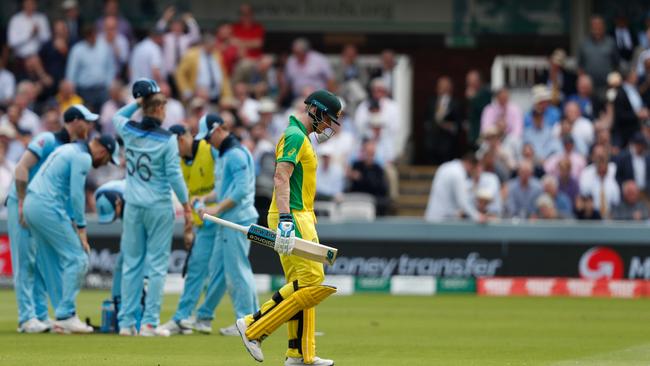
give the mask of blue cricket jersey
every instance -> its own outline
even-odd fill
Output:
[[[123,196],[126,189],[126,179],[121,179],[119,180],[115,180],[107,182],[98,187],[94,195],[97,196],[103,192],[115,192]]]
[[[87,175],[92,165],[92,160],[88,146],[85,142],[79,142],[62,146],[49,155],[28,186],[28,194],[33,194],[46,205],[52,207],[61,214],[62,218],[72,217],[78,227],[86,227],[85,210],[85,184]],[[67,213],[66,208],[70,202],[71,216]]]
[[[145,116],[141,122],[130,121],[130,118],[138,108],[136,102],[122,107],[112,119],[115,129],[124,141],[127,166],[125,201],[131,204],[143,207],[151,207],[157,204],[172,204],[171,193],[172,188],[180,202],[184,204],[188,201],[188,195],[180,166],[177,140],[174,135],[160,127],[160,122],[153,118]]]

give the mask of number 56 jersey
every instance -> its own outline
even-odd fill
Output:
[[[172,204],[170,190],[173,190],[181,203],[186,203],[188,199],[187,189],[184,182],[180,164],[177,140],[174,135],[159,127],[161,122],[153,118],[145,116],[141,122],[130,121],[130,117],[138,108],[136,102],[125,106],[117,112],[112,121],[118,134],[122,137],[124,143],[127,175],[126,180],[125,201],[131,204],[144,207],[149,207],[161,204]]]

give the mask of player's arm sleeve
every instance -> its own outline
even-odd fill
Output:
[[[188,202],[188,195],[187,188],[185,184],[180,165],[180,160],[179,156],[177,139],[172,136],[169,140],[165,154],[165,172],[169,182],[173,190],[182,205]]]
[[[247,196],[250,178],[255,174],[250,171],[254,168],[249,163],[246,154],[238,149],[228,156],[227,166],[225,170],[227,175],[228,173],[231,179],[231,183],[234,187],[229,196],[224,198],[229,198],[237,205],[239,205],[243,199]]]
[[[300,159],[301,149],[305,139],[305,136],[297,133],[291,133],[287,134],[285,133],[284,139],[281,141],[276,160],[276,162],[287,162],[291,163],[295,166]]]
[[[91,166],[91,158],[89,154],[78,154],[72,161],[70,177],[70,194],[72,209],[72,216],[78,228],[82,228],[86,226],[85,211],[85,185],[88,172]]]
[[[133,103],[125,105],[125,106],[118,110],[112,119],[112,122],[117,132],[121,135],[122,130],[131,117],[136,111],[139,107],[137,103],[133,102]]]

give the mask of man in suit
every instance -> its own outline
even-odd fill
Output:
[[[631,140],[629,149],[623,150],[619,156],[614,161],[617,167],[616,172],[616,179],[621,188],[624,181],[633,180],[641,192],[643,192],[646,196],[650,196],[650,157],[647,152],[647,142],[641,133],[637,132]]]
[[[636,71],[631,70],[627,70],[624,81],[617,91],[614,101],[614,118],[612,130],[612,139],[614,144],[620,148],[625,148],[633,135],[641,129],[639,121],[649,118],[648,109],[643,105],[643,101],[635,86],[637,79]]]
[[[436,96],[431,99],[424,121],[426,161],[433,164],[438,165],[451,160],[457,156],[458,140],[461,129],[461,122],[460,111],[458,103],[453,97],[453,85],[451,79],[447,76],[441,76],[437,82]]]

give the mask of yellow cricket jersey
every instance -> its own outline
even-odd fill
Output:
[[[211,150],[210,144],[206,140],[201,140],[198,145],[194,158],[190,163],[186,163],[185,159],[181,159],[181,167],[184,179],[188,189],[190,197],[208,195],[214,188],[214,170],[215,162]],[[197,213],[193,211],[193,221],[196,226],[202,226],[203,222]],[[215,203],[210,203],[209,205],[215,205]]]
[[[317,159],[315,152],[312,146],[306,129],[302,123],[294,116],[290,116],[289,124],[277,144],[276,149],[276,162],[291,162],[294,166],[294,170],[290,178],[290,207],[291,211],[313,211],[313,207],[316,191],[316,181]],[[278,213],[274,191],[269,213]]]

